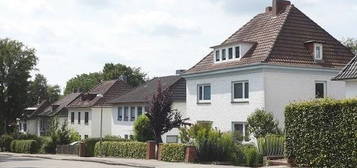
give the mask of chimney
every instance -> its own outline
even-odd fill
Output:
[[[282,0],[273,0],[272,11],[273,16],[277,16],[285,10],[287,6],[291,5],[291,2],[290,1]]]
[[[176,70],[176,75],[181,75],[187,70],[181,69],[180,70]]]
[[[272,7],[268,6],[270,7],[266,7],[266,13],[268,13],[272,12]]]

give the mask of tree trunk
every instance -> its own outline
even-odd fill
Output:
[[[156,154],[156,159],[158,159],[159,153],[160,148],[159,150],[160,143],[162,143],[162,140],[161,135],[155,135],[156,147],[156,151],[157,149]]]

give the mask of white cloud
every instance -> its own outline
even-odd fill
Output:
[[[253,17],[259,12],[263,12],[265,7],[271,2],[256,0],[247,1],[243,0],[134,0],[38,0],[34,1],[28,0],[20,0],[12,1],[0,0],[0,38],[8,37],[22,41],[29,46],[36,48],[40,61],[38,65],[39,71],[45,75],[51,84],[59,84],[64,87],[66,81],[77,74],[99,71],[106,62],[121,63],[133,66],[140,67],[151,76],[169,75],[174,73],[175,69],[189,68],[202,58],[210,51],[209,47],[221,42]],[[295,0],[295,5],[336,37],[357,37],[355,17],[352,10],[356,10],[357,2],[350,0],[342,0],[338,1],[332,0]]]

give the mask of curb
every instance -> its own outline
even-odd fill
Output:
[[[65,158],[59,159],[51,157],[42,156],[34,155],[28,155],[18,154],[4,153],[0,153],[0,154],[8,156],[12,156],[16,157],[17,156],[22,157],[37,158],[53,160],[73,161],[86,162],[98,163],[102,164],[118,166],[126,166],[140,168],[156,168],[152,166],[137,165],[135,164],[122,163],[119,163],[108,161],[95,160],[79,159],[67,159]]]

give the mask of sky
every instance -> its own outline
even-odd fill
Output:
[[[0,38],[8,38],[21,41],[28,47],[36,49],[36,54],[39,59],[37,70],[31,74],[40,73],[46,76],[49,84],[57,84],[64,88],[67,81],[78,74],[101,71],[105,63],[120,63],[134,67],[139,67],[150,77],[154,77],[166,75],[173,75],[177,69],[188,69],[194,65],[211,51],[210,47],[222,42],[257,14],[264,12],[265,8],[271,4],[273,0],[138,0],[0,0]],[[292,3],[336,38],[341,39],[350,37],[357,38],[357,0],[291,0]]]

